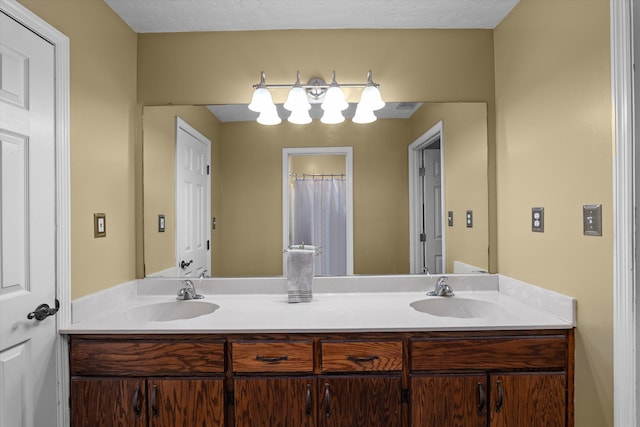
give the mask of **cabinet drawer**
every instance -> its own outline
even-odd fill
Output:
[[[411,340],[411,370],[437,371],[447,369],[551,369],[555,368],[564,369],[567,363],[567,344],[565,335],[546,335],[544,336],[513,336],[460,338],[443,338],[415,339]]]
[[[313,341],[238,341],[231,344],[232,351],[233,369],[234,372],[313,372]]]
[[[402,371],[403,361],[402,341],[326,341],[321,343],[322,367],[323,372],[377,371]]]
[[[197,374],[203,374],[224,373],[225,345],[224,341],[202,342],[176,341],[130,340],[117,341],[107,340],[72,340],[70,352],[71,375],[130,376],[146,376],[151,375],[178,376]]]

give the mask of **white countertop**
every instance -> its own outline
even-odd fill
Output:
[[[199,292],[205,295],[204,300],[188,301],[176,301],[175,292],[180,286],[180,281],[137,281],[133,289],[123,289],[74,301],[74,317],[79,319],[67,327],[61,328],[60,332],[68,334],[166,333],[337,332],[361,332],[477,330],[567,329],[575,326],[575,299],[502,276],[486,275],[450,276],[448,282],[457,294],[452,297],[428,297],[425,292],[432,289],[437,276],[371,276],[343,278],[323,278],[315,280],[313,302],[288,304],[285,278],[245,279],[207,279],[201,282],[195,281]],[[428,298],[461,298],[485,301],[495,304],[495,309],[485,316],[464,318],[426,314],[413,309],[410,303]],[[167,321],[146,321],[134,315],[138,307],[157,303],[194,304],[203,301],[219,305],[214,312],[193,318]],[[97,305],[104,309],[98,312]]]

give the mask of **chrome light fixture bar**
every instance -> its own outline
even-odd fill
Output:
[[[306,124],[312,122],[309,113],[312,103],[320,103],[324,112],[321,121],[328,124],[342,123],[345,119],[342,113],[348,106],[342,88],[363,88],[360,101],[357,106],[356,113],[352,120],[356,123],[371,123],[377,119],[374,112],[384,107],[385,103],[382,99],[379,88],[380,84],[373,82],[371,70],[367,73],[367,83],[353,83],[341,84],[337,83],[335,70],[333,71],[331,83],[327,84],[323,79],[313,78],[306,84],[302,84],[300,80],[300,74],[298,70],[295,84],[266,84],[266,78],[263,70],[258,84],[253,85],[254,91],[251,103],[247,108],[260,113],[257,121],[262,124],[269,125],[276,125],[282,121],[278,114],[269,89],[290,89],[284,108],[291,112],[287,120],[295,124]]]

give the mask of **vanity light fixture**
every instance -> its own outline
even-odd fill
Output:
[[[337,83],[335,70],[333,71],[331,84],[326,84],[324,80],[316,78],[312,79],[306,84],[302,84],[300,80],[300,74],[298,70],[296,82],[292,85],[288,84],[266,84],[265,74],[262,70],[259,84],[255,84],[252,100],[248,107],[253,111],[259,112],[258,123],[266,125],[276,125],[282,121],[278,114],[269,89],[278,89],[289,88],[289,94],[283,108],[291,112],[287,120],[295,124],[306,124],[312,121],[309,112],[312,103],[320,103],[323,111],[321,122],[328,124],[334,124],[343,122],[345,118],[342,112],[349,107],[341,87],[360,87],[364,88],[353,119],[353,123],[371,123],[377,119],[374,112],[384,107],[385,103],[382,99],[379,88],[379,84],[373,81],[371,70],[367,75],[367,82],[362,84],[358,83],[341,84]]]

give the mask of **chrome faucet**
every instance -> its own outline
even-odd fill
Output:
[[[436,284],[434,290],[427,293],[428,296],[443,296],[445,297],[454,295],[452,288],[446,283],[447,277],[445,276],[440,276]]]
[[[188,279],[183,280],[184,287],[179,290],[176,299],[181,300],[203,299],[205,296],[198,294],[192,281]]]

